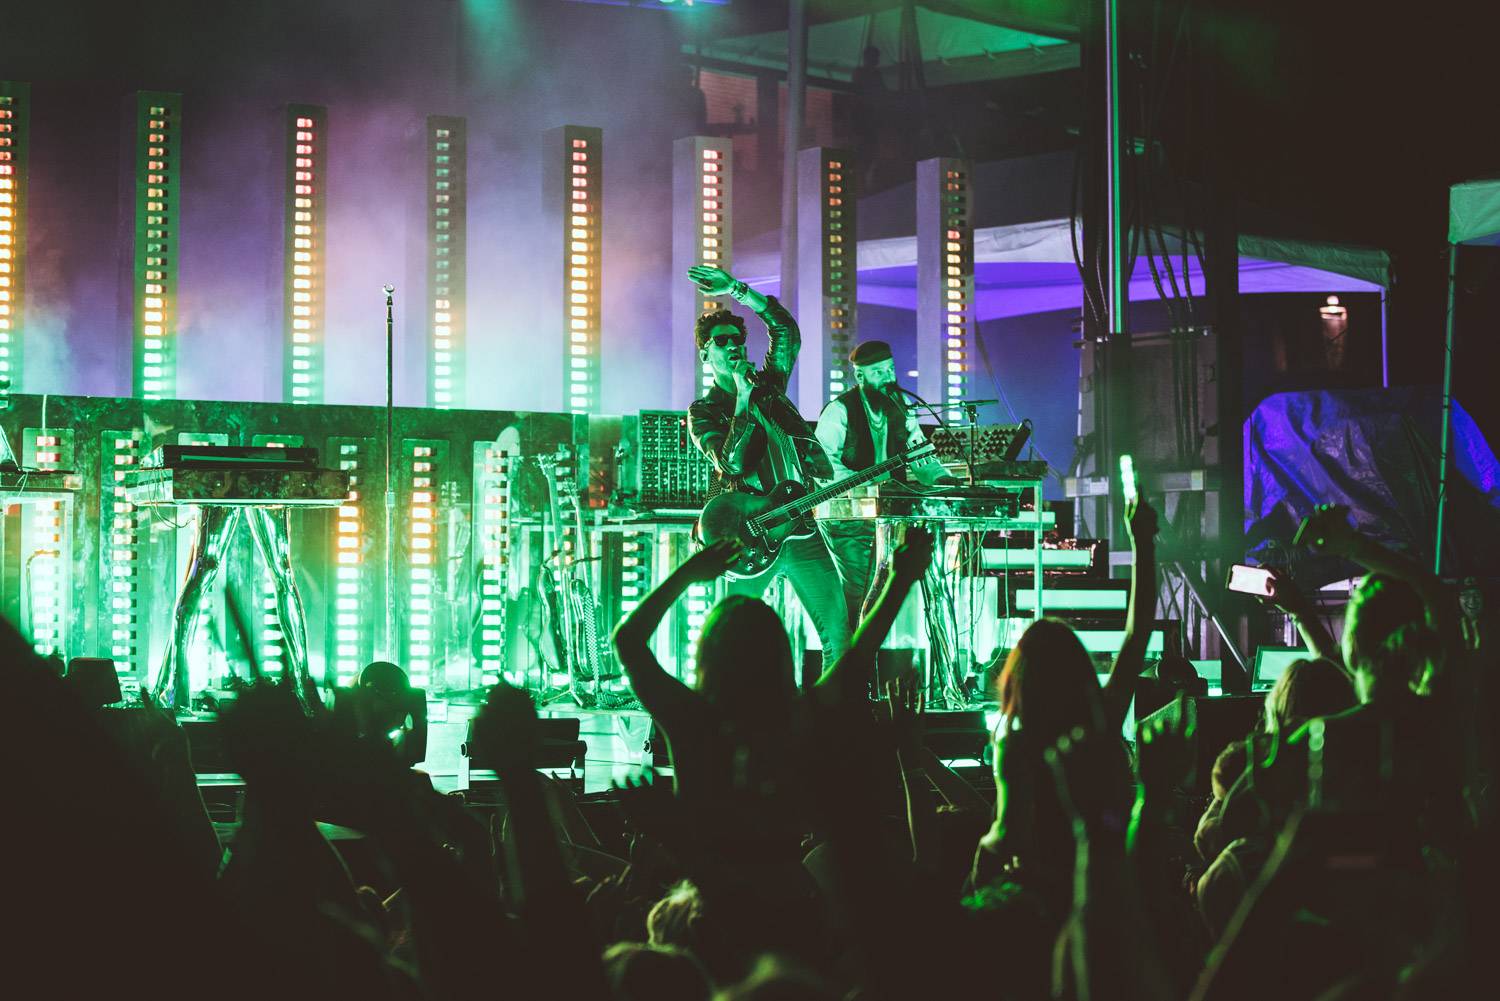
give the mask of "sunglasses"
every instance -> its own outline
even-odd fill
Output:
[[[720,347],[724,347],[730,344],[741,345],[746,344],[746,335],[743,333],[735,333],[733,334],[715,335],[710,338],[714,344]]]

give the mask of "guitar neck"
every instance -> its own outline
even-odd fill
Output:
[[[777,516],[788,514],[799,514],[812,509],[821,503],[900,467],[908,461],[908,454],[904,452],[865,469],[839,480],[788,503],[770,513]]]

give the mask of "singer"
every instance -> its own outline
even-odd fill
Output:
[[[897,382],[895,365],[889,343],[869,340],[856,345],[850,355],[856,387],[834,399],[824,409],[816,425],[816,436],[830,459],[835,479],[865,469],[925,438],[914,413],[907,408]],[[822,531],[838,568],[852,622],[857,621],[874,575],[874,526],[856,522],[822,523]],[[908,466],[911,474],[928,487],[949,478],[938,459],[930,456]]]
[[[701,361],[708,366],[714,381],[705,395],[692,403],[688,411],[689,433],[695,445],[710,459],[714,473],[710,497],[728,489],[764,492],[782,480],[805,482],[833,475],[827,456],[785,392],[800,346],[800,332],[790,313],[773,297],[767,297],[715,266],[696,266],[687,275],[709,296],[727,295],[754,310],[767,329],[771,341],[762,367],[757,371],[747,356],[745,322],[727,309],[703,314],[695,324],[695,344]],[[850,624],[837,572],[824,540],[817,534],[786,542],[770,571],[754,579],[730,583],[729,593],[757,598],[778,575],[789,579],[819,636],[825,666],[831,665],[849,644]]]

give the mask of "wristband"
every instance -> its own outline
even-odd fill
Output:
[[[743,303],[749,291],[749,287],[745,282],[736,280],[733,283],[729,291],[730,297],[742,303]]]

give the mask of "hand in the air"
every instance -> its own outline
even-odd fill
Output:
[[[1271,569],[1270,594],[1262,600],[1285,612],[1298,613],[1307,610],[1310,604],[1306,596],[1289,576],[1278,570]]]
[[[1143,498],[1138,498],[1126,507],[1126,529],[1133,543],[1152,540],[1158,531],[1158,516],[1156,510]]]
[[[481,766],[498,771],[514,768],[529,767],[534,760],[539,737],[535,706],[529,693],[502,681],[491,688],[487,702],[474,719],[471,754]]]
[[[740,556],[742,547],[739,542],[731,539],[723,539],[710,544],[687,559],[679,568],[679,572],[687,576],[689,580],[696,582],[710,582],[716,579],[731,567]]]
[[[1317,506],[1312,514],[1303,520],[1295,539],[1296,543],[1305,544],[1317,551],[1346,556],[1351,551],[1358,534],[1348,521],[1348,507],[1341,505],[1323,504]]]
[[[894,553],[891,560],[892,572],[895,576],[910,580],[920,579],[926,572],[933,560],[935,541],[933,532],[915,525],[907,527],[903,538]]]
[[[698,265],[688,269],[687,276],[705,293],[711,295],[722,295],[728,293],[735,284],[735,280],[729,273],[718,267],[709,265]]]

